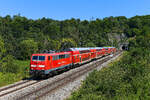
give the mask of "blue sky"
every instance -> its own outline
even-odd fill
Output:
[[[79,18],[82,20],[89,20],[93,18],[95,19],[97,18],[101,18],[112,16],[121,16],[132,17],[136,15],[146,15],[150,14],[150,0],[1,0],[0,3],[0,16],[12,15],[11,16],[21,13],[19,14],[22,16],[24,16],[28,18],[34,19],[43,18],[41,17],[51,18],[57,20],[63,20],[73,18]]]

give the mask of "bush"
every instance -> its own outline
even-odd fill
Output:
[[[29,61],[23,61],[15,60],[14,57],[9,55],[10,56],[5,57],[3,60],[2,66],[3,65],[1,68],[0,75],[0,87],[6,85],[10,84],[25,78],[29,77]]]
[[[19,66],[18,66],[13,62],[15,61],[13,56],[9,55],[8,55],[2,59],[2,72],[5,73],[18,73],[19,71]]]
[[[82,99],[85,100],[111,100],[136,100],[140,99],[145,100],[149,100],[150,98],[150,92],[149,94],[150,86],[150,47],[147,45],[150,45],[149,39],[148,38],[140,36],[141,37],[136,37],[134,41],[130,42],[130,48],[129,52],[125,53],[121,60],[113,64],[109,67],[108,68],[104,68],[100,71],[93,71],[87,78],[83,83],[82,87],[77,91],[75,91],[69,99],[70,100]]]

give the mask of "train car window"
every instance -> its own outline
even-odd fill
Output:
[[[50,60],[50,56],[48,56],[48,60]]]
[[[59,58],[62,59],[62,55],[59,55]]]
[[[59,59],[59,55],[56,55],[55,58],[55,60],[58,60]]]
[[[65,58],[65,55],[59,55],[60,60],[61,59]]]
[[[65,58],[65,55],[63,55],[63,58]]]
[[[55,56],[51,57],[54,59],[52,60],[55,60]]]
[[[65,54],[65,58],[67,58],[67,54]]]
[[[65,58],[65,55],[62,55],[62,58]]]
[[[53,56],[53,60],[56,60],[66,58],[70,57],[70,55],[68,54],[66,55],[59,55]]]
[[[101,51],[103,49],[98,49],[98,51]]]
[[[71,56],[69,54],[65,54],[65,58],[69,58]]]
[[[53,60],[58,60],[59,58],[57,55],[55,56],[53,56]]]
[[[45,56],[39,56],[39,61],[45,61]]]
[[[82,54],[83,53],[87,53],[91,51],[89,50],[81,50],[83,51],[78,51]]]

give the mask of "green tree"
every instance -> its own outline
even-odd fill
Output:
[[[6,51],[5,47],[4,42],[1,36],[0,37],[0,61],[4,55],[4,54]]]
[[[0,35],[0,72],[4,69],[2,67],[3,61],[2,60],[4,55],[6,51],[5,47],[4,46],[4,42],[2,38],[1,37]]]
[[[35,40],[29,39],[27,40],[23,40],[20,44],[20,54],[21,52],[20,57],[22,59],[29,59],[31,55],[32,54],[37,52],[38,50],[38,46],[37,42],[33,41]]]
[[[77,47],[77,45],[75,41],[73,39],[69,38],[63,38],[61,42],[61,48],[60,46],[61,50],[68,48],[75,47]]]
[[[9,55],[8,55],[2,59],[2,66],[1,64],[2,69],[1,72],[6,73],[18,73],[19,69],[19,65],[18,67],[15,63],[15,58],[13,56]]]

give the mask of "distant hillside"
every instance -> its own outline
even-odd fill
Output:
[[[29,58],[32,53],[39,52],[42,50],[57,50],[66,48],[71,47],[85,47],[106,46],[118,46],[118,43],[126,38],[126,35],[128,35],[128,31],[130,30],[129,21],[130,20],[123,16],[117,17],[110,17],[102,19],[98,19],[90,21],[85,20],[81,21],[80,19],[73,19],[60,21],[49,19],[44,18],[36,20],[28,19],[26,17],[16,16],[16,15],[12,17],[8,15],[4,17],[0,17],[0,36],[2,40],[1,41],[5,46],[5,51],[6,49],[5,55],[12,55],[17,59],[23,60],[24,59],[29,59]]]

